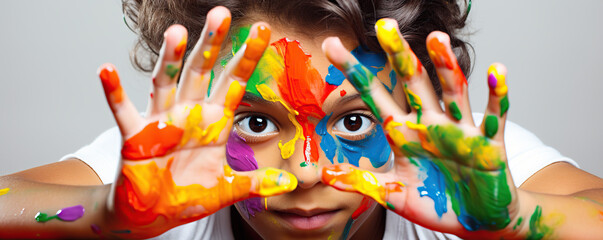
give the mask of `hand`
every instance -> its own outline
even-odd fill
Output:
[[[488,79],[490,90],[489,102],[483,122],[478,126],[474,124],[467,94],[467,82],[450,47],[449,37],[441,32],[434,32],[427,37],[427,45],[430,56],[436,67],[443,89],[442,99],[445,106],[445,112],[441,108],[426,71],[399,32],[396,21],[389,19],[381,19],[376,24],[377,37],[403,87],[409,109],[397,105],[378,79],[355,59],[343,46],[338,38],[327,38],[323,44],[323,50],[331,62],[346,75],[348,79],[360,93],[364,101],[382,123],[395,157],[393,169],[385,173],[374,173],[356,168],[348,164],[325,166],[322,173],[322,181],[340,190],[361,193],[372,198],[388,209],[414,222],[438,231],[453,233],[463,237],[475,237],[488,231],[510,230],[509,224],[518,212],[517,193],[507,166],[503,137],[506,114],[508,109],[507,88],[505,81],[506,69],[500,64],[494,64],[489,68]]]
[[[270,168],[247,172],[235,172],[225,162],[225,143],[231,131],[233,114],[245,92],[246,82],[269,43],[270,29],[266,23],[257,23],[252,26],[249,38],[210,87],[213,67],[230,26],[230,13],[226,8],[216,7],[208,13],[206,25],[197,44],[189,56],[181,72],[182,60],[186,49],[187,31],[183,26],[175,25],[165,30],[165,38],[153,76],[153,87],[146,116],[142,118],[122,90],[115,68],[109,64],[103,65],[99,71],[107,99],[121,132],[124,142],[122,150],[122,167],[112,194],[115,215],[130,228],[131,236],[155,236],[175,226],[200,219],[238,201],[253,197],[266,197],[291,191],[296,188],[297,180],[293,175],[284,171]],[[177,80],[182,71],[181,82],[177,86]]]

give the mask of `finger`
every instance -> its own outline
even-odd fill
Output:
[[[391,210],[402,209],[404,205],[405,185],[400,182],[395,180],[390,174],[384,173],[375,173],[357,168],[349,164],[339,164],[322,167],[322,183],[335,187],[336,189],[348,192],[356,192],[372,198],[383,206]]]
[[[506,80],[507,70],[505,66],[499,63],[493,63],[488,69],[488,84],[490,91],[488,104],[484,118],[481,124],[481,128],[485,136],[496,140],[503,141],[504,131],[504,126],[506,121],[508,108],[509,108],[508,91]]]
[[[225,115],[232,114],[238,105],[245,91],[244,91],[247,81],[253,72],[258,62],[262,56],[270,41],[270,29],[267,23],[260,22],[252,25],[248,38],[245,43],[226,66],[224,72],[212,87],[213,90],[207,100],[208,101],[218,105],[224,105],[225,109]],[[235,91],[242,86],[242,91]]]
[[[363,100],[379,121],[384,122],[382,120],[392,116],[405,114],[398,106],[380,81],[365,67],[344,47],[339,38],[335,37],[329,37],[323,41],[322,49],[331,63],[337,68],[345,74],[347,78],[357,90]]]
[[[406,96],[407,102],[411,108],[411,110],[417,114],[417,121],[419,124],[423,110],[434,110],[441,112],[439,102],[427,73],[409,45],[400,34],[397,22],[392,19],[380,19],[375,25],[378,40],[381,46],[386,52],[390,64],[397,74],[404,86],[404,91]]]
[[[452,51],[450,45],[450,39],[448,35],[442,32],[437,31],[430,33],[427,39],[427,48],[431,59],[435,66],[443,91],[442,99],[444,102],[447,114],[451,118],[464,123],[473,124],[473,123],[467,90],[467,81],[457,61],[456,57]]]
[[[98,74],[101,80],[107,101],[123,137],[131,136],[137,131],[142,119],[135,107],[132,103],[123,89],[115,66],[109,63],[106,63],[99,67]]]
[[[182,59],[186,50],[187,36],[187,31],[182,25],[173,25],[168,28],[164,34],[164,41],[159,55],[159,59],[155,66],[152,77],[153,81],[152,93],[151,93],[147,112],[152,116],[160,113],[171,108],[174,103],[176,91],[177,80],[179,76],[182,63]]]
[[[252,171],[240,172],[231,170],[233,175],[233,176],[246,177],[250,178],[251,182],[248,191],[249,195],[241,195],[236,198],[236,201],[254,197],[266,197],[278,195],[292,191],[297,187],[298,182],[296,177],[292,174],[283,170],[272,168],[263,168]]]
[[[227,35],[230,27],[231,17],[231,13],[224,7],[220,6],[212,9],[207,15],[207,21],[199,39],[190,56],[184,66],[181,80],[177,95],[177,101],[196,100],[200,100],[207,96],[207,90],[212,77],[211,71],[215,63],[220,51],[222,43]]]

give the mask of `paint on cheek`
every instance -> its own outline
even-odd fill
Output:
[[[173,148],[179,144],[183,134],[183,130],[172,125],[161,122],[154,122],[149,124],[141,131],[134,136],[125,141],[121,153],[124,158],[130,160],[141,160],[164,156]]]
[[[123,98],[123,89],[120,83],[120,79],[116,70],[112,64],[103,64],[99,69],[99,76],[101,80],[106,96],[109,102],[118,103],[122,102]]]
[[[383,70],[386,62],[387,61],[385,55],[381,53],[376,53],[369,51],[364,48],[360,46],[351,51],[352,55],[355,56],[358,61],[365,66],[375,75],[379,72]],[[342,84],[345,79],[345,75],[333,65],[328,66],[328,73],[325,79],[326,82],[332,85],[338,86]]]
[[[327,128],[327,124],[332,114],[327,115],[317,124],[316,129],[317,134],[322,137],[321,138],[320,146],[323,151],[328,159],[334,164],[334,158],[337,153],[338,155],[338,163],[343,163],[345,159],[344,159],[340,144],[338,143],[332,135],[328,133]]]
[[[58,219],[62,221],[74,221],[80,218],[84,215],[85,210],[83,206],[79,205],[69,207],[61,209],[62,210],[57,211],[56,215],[52,216],[49,216],[45,213],[38,212],[35,217],[36,222],[45,222],[54,219]]]
[[[376,128],[366,137],[360,140],[351,140],[338,136],[336,137],[341,144],[341,149],[350,164],[355,166],[359,166],[360,157],[365,157],[369,159],[373,167],[378,168],[384,165],[389,159],[391,153],[391,149],[384,135],[381,125],[376,125]]]
[[[0,189],[0,196],[6,194],[10,191],[10,188],[3,188],[5,189]]]

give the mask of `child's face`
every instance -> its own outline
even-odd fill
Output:
[[[272,43],[248,83],[247,92],[236,113],[234,127],[227,145],[228,162],[233,169],[243,171],[266,167],[280,168],[293,173],[299,180],[298,188],[290,193],[274,197],[250,199],[236,204],[237,210],[249,225],[264,238],[276,239],[293,238],[339,238],[343,234],[354,234],[361,225],[366,226],[380,222],[384,212],[373,200],[364,199],[363,195],[342,192],[321,183],[321,167],[332,163],[348,163],[376,172],[387,171],[391,166],[391,151],[382,129],[355,89],[338,70],[331,65],[321,50],[322,38],[310,38],[297,34],[272,29]],[[356,49],[356,57],[374,72],[393,93],[401,106],[405,105],[401,87],[390,76],[391,71],[384,55],[379,55]],[[355,49],[354,42],[348,41],[347,49]]]

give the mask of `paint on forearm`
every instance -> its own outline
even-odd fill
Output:
[[[80,218],[84,215],[85,211],[84,207],[81,205],[77,205],[75,206],[67,207],[57,211],[55,216],[48,216],[48,214],[40,212],[36,213],[35,220],[38,222],[46,222],[53,219],[58,219],[62,221],[74,221]]]
[[[152,122],[145,127],[145,128],[135,135],[124,142],[121,153],[124,158],[130,160],[143,160],[166,155],[171,150],[179,144],[183,134],[183,130],[173,125],[162,122]]]
[[[321,138],[320,145],[326,156],[332,163],[344,163],[346,159],[348,163],[358,167],[361,157],[364,157],[368,159],[373,167],[378,168],[384,165],[389,159],[391,153],[391,149],[385,138],[382,126],[378,124],[367,136],[359,140],[351,140],[338,136],[331,135],[327,130],[327,124],[332,114],[328,114],[316,125],[316,132]],[[335,155],[337,155],[337,162],[335,159]]]

